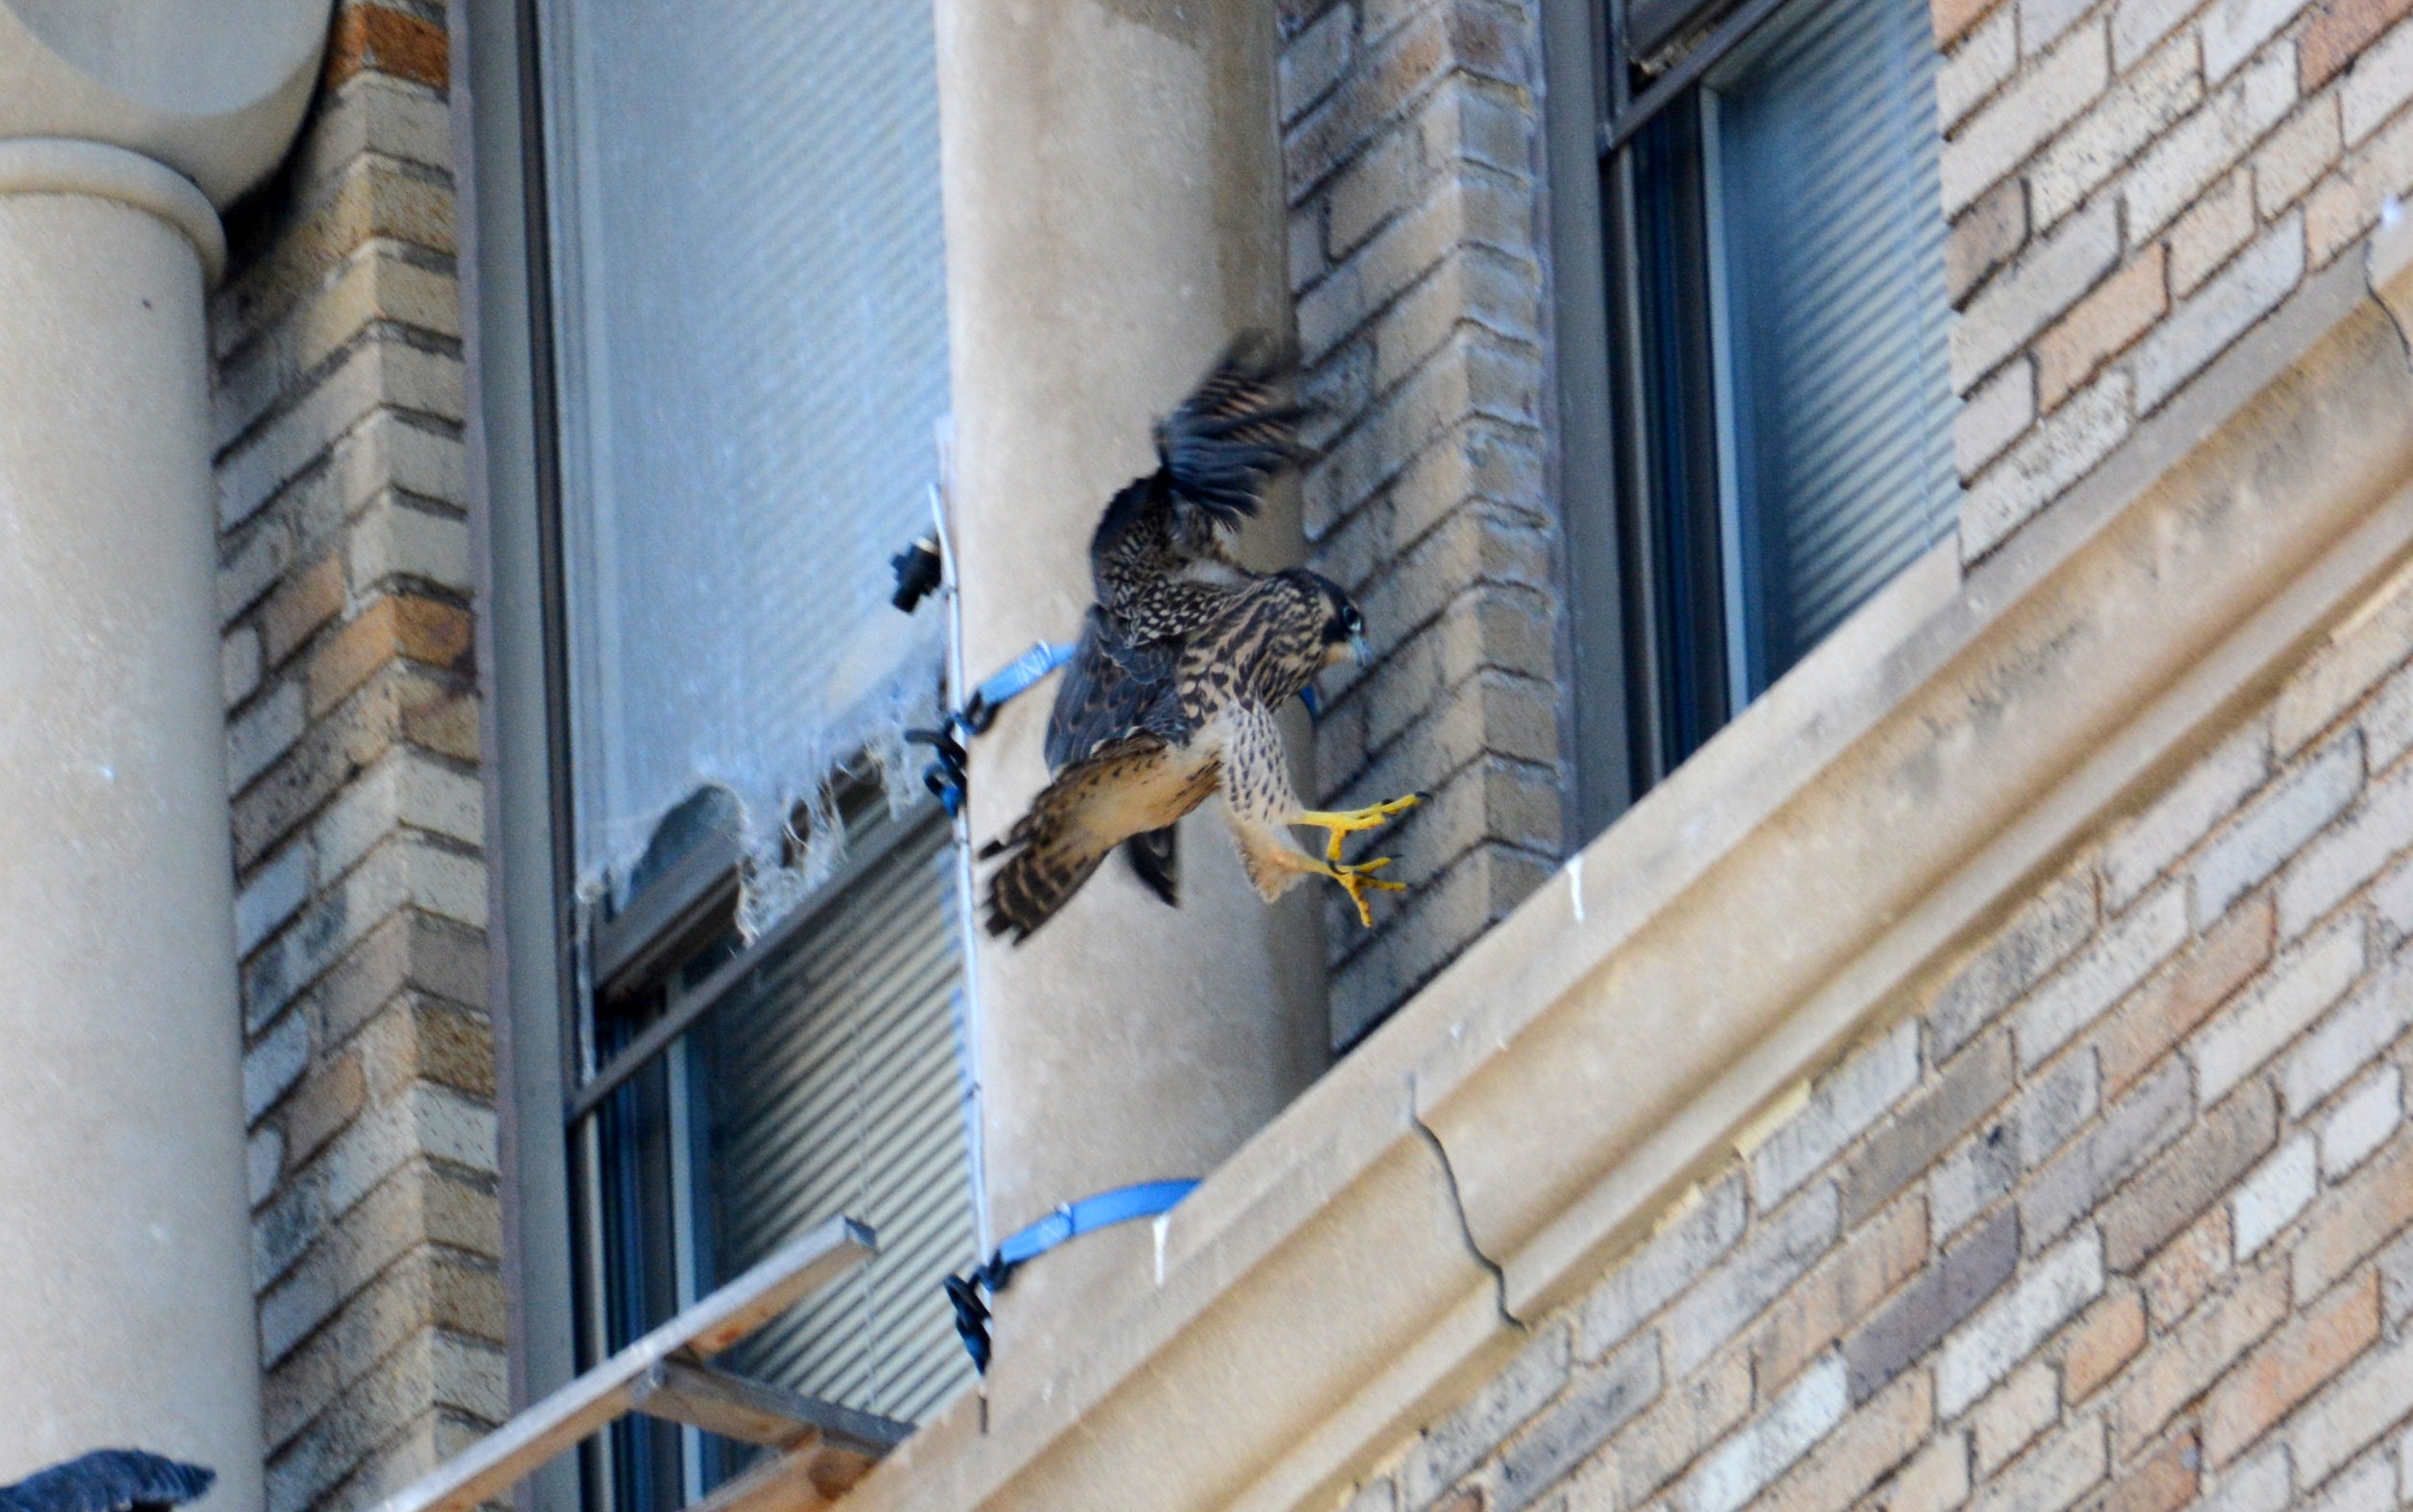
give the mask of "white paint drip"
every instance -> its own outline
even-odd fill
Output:
[[[1573,919],[1578,924],[1584,922],[1585,916],[1583,890],[1583,857],[1579,854],[1570,860],[1565,868],[1570,882],[1571,900]]]
[[[1161,1288],[1165,1281],[1165,1255],[1170,1216],[1169,1212],[1155,1217],[1151,1224],[1154,1252],[1154,1284]]]

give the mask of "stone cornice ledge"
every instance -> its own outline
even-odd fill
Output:
[[[2413,240],[2402,225],[2309,282],[2055,506],[1961,579],[1951,544],[1906,574],[1214,1174],[1165,1226],[1160,1273],[1096,1301],[1097,1329],[1078,1358],[1007,1357],[982,1401],[961,1399],[847,1496],[849,1509],[1320,1507],[1517,1347],[1526,1318],[1573,1296],[1807,1076],[1912,1005],[1918,989],[2082,836],[2198,752],[2413,554],[2413,363],[2387,308],[2413,309]],[[723,1507],[814,1504],[819,1498],[776,1462],[714,1500]]]

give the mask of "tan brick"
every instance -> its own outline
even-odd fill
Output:
[[[2325,95],[2309,103],[2279,130],[2253,157],[2253,170],[2258,209],[2264,219],[2274,219],[2341,159],[2343,148],[2335,95]]]
[[[1970,1489],[1966,1435],[1957,1429],[1938,1436],[1889,1480],[1859,1504],[1858,1512],[1945,1512],[1965,1502]]]
[[[340,1047],[378,1017],[400,993],[412,991],[414,1004],[424,1012],[433,998],[463,1005],[474,1011],[485,1003],[488,961],[482,936],[414,911],[404,911],[372,929],[314,988],[308,998],[326,1044]]]
[[[2143,1268],[2139,1278],[2154,1328],[2165,1332],[2193,1310],[2218,1280],[2229,1272],[2232,1240],[2226,1205],[2212,1208],[2169,1243]]]
[[[2109,55],[2105,28],[2099,20],[2073,28],[2032,66],[1962,125],[1957,133],[1944,144],[1939,159],[1939,177],[1947,214],[1955,214],[2004,177],[2100,95],[2109,80]]]
[[[466,609],[413,595],[395,595],[373,602],[314,654],[307,673],[313,718],[332,709],[388,661],[401,658],[461,673],[471,672],[471,619]]]
[[[2122,180],[2128,233],[2133,239],[2153,235],[2194,201],[2204,187],[2234,166],[2255,140],[2292,111],[2296,99],[2292,66],[2282,49],[2247,67],[2221,90],[2141,154]]]
[[[2092,870],[2083,868],[2052,885],[2023,906],[1937,991],[1928,1010],[1931,1059],[1941,1062],[1955,1053],[1994,1017],[2052,972],[2094,933],[2096,919],[2096,896]]]
[[[320,286],[325,276],[366,242],[382,236],[449,256],[456,251],[456,201],[450,187],[400,170],[396,164],[369,155],[350,165],[301,221],[285,230],[266,256],[235,276],[213,301],[212,324],[230,329],[258,330]]]
[[[2292,1256],[2297,1293],[2307,1297],[2318,1294],[2413,1218],[2413,1140],[2401,1135],[2389,1149],[2369,1163],[2346,1184],[2331,1191],[2296,1241]]]
[[[2199,1452],[2192,1431],[2182,1431],[2153,1455],[2120,1475],[2093,1512],[2174,1512],[2193,1500],[2198,1487]]]
[[[420,1004],[413,1010],[414,1069],[427,1078],[490,1100],[496,1094],[494,1050],[490,1028],[483,1018],[434,1004]]]
[[[401,736],[412,744],[471,764],[480,760],[479,701],[474,695],[445,690],[401,707]]]
[[[2080,1404],[2099,1385],[2118,1371],[2143,1345],[2145,1335],[2145,1311],[2138,1292],[2123,1288],[2105,1297],[2079,1319],[2068,1333],[2062,1359],[2064,1395],[2070,1404]]]
[[[329,39],[324,68],[324,84],[331,90],[363,70],[373,70],[440,89],[447,86],[449,55],[444,28],[405,12],[375,6],[358,6],[341,12]]]
[[[2143,147],[2201,101],[2203,90],[2192,35],[2166,44],[2117,82],[2104,97],[2042,151],[2025,171],[2030,212],[2037,226],[2050,226],[2094,193]],[[2023,39],[2032,48],[2035,38],[2023,35]]]
[[[1945,257],[1949,296],[1956,306],[1994,270],[2008,260],[2026,242],[2027,226],[2023,180],[2013,177],[1995,186],[1954,221],[1946,243]]]
[[[2231,261],[2221,272],[2177,308],[2140,345],[2131,366],[2136,387],[2135,400],[2140,414],[2149,412],[2210,363],[2227,345],[2279,303],[2298,283],[2306,268],[2306,241],[2301,216],[2292,213]]]
[[[1920,1269],[1928,1256],[1928,1219],[1924,1197],[1914,1193],[1890,1206],[1771,1307],[1746,1347],[1755,1364],[1759,1390],[1763,1396],[1780,1387]]]
[[[2171,227],[2168,233],[2170,292],[2177,296],[2186,297],[2215,272],[2253,235],[2257,224],[2251,174],[2241,169],[2208,190]]]
[[[1594,1476],[1613,1505],[1638,1507],[1689,1465],[1701,1450],[1722,1437],[1747,1416],[1752,1403],[1751,1362],[1746,1352],[1731,1350],[1691,1380],[1673,1388],[1613,1440],[1597,1461]]]
[[[2114,1100],[2269,960],[2273,949],[2275,907],[2268,893],[2261,893],[2223,917],[2188,954],[2119,1005],[2104,1024],[2097,1036],[2103,1099]]]
[[[297,1168],[353,1118],[367,1099],[367,1082],[357,1054],[342,1054],[308,1079],[287,1111],[284,1122],[290,1164]]]
[[[2316,11],[2297,37],[2301,90],[2308,96],[2352,62],[2376,38],[2413,10],[2413,0],[2335,0]]]
[[[2311,266],[2320,267],[2357,246],[2375,223],[2387,198],[2413,181],[2413,112],[2406,112],[2347,158],[2339,173],[2324,179],[2305,201],[2306,233]]]
[[[2285,1269],[2274,1264],[2244,1274],[2234,1290],[2159,1342],[2138,1362],[2111,1401],[2111,1420],[2117,1431],[2118,1459],[2130,1458],[2155,1436],[2175,1413],[2191,1402],[2284,1317],[2289,1300]]]
[[[2134,1178],[2100,1214],[2108,1264],[2117,1271],[2130,1272],[2233,1187],[2276,1144],[2278,1122],[2276,1096],[2266,1081],[2252,1081],[2202,1116],[2187,1133]]]
[[[2082,300],[2036,342],[2039,407],[2049,412],[2109,358],[2121,351],[2167,310],[2164,246],[2157,244]]]
[[[247,868],[262,858],[362,769],[374,764],[404,737],[408,712],[445,693],[423,669],[408,663],[393,663],[376,673],[336,711],[309,725],[292,748],[235,800],[232,812],[237,864]]]
[[[2035,1360],[2021,1368],[1972,1410],[1970,1421],[1977,1475],[1981,1479],[1989,1477],[2058,1418],[2060,1404],[2058,1384],[2053,1367],[2048,1361]]]
[[[1840,1512],[1882,1476],[1912,1454],[1925,1439],[1932,1422],[1931,1391],[1926,1372],[1914,1372],[1897,1380],[1883,1392],[1848,1416],[1839,1427],[1750,1505],[1759,1512]]]
[[[2224,1465],[2256,1441],[2272,1425],[2336,1374],[2378,1337],[2380,1315],[2378,1274],[2368,1271],[2292,1322],[2219,1382],[2207,1398],[2201,1418],[2205,1457],[2214,1466]]]
[[[2089,1416],[2070,1426],[2018,1460],[2004,1474],[1983,1484],[1971,1502],[1973,1512],[2061,1512],[2101,1480],[2110,1465],[2104,1424]]]
[[[1998,0],[1931,0],[1931,21],[1938,49],[1946,49],[1992,10]]]
[[[290,574],[270,596],[261,612],[260,622],[267,666],[276,668],[327,621],[342,611],[345,602],[345,585],[341,553],[330,553],[307,567]]]

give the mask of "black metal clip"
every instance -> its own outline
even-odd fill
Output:
[[[896,608],[909,614],[913,613],[922,599],[938,588],[943,580],[943,566],[935,533],[919,538],[890,560],[895,579],[895,587],[891,602]]]

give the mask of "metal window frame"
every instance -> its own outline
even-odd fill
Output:
[[[1783,9],[1806,0],[1562,0],[1545,14],[1551,95],[1559,101],[1550,142],[1560,168],[1552,191],[1563,210],[1552,232],[1559,315],[1562,439],[1559,481],[1567,524],[1573,675],[1570,717],[1579,834],[1569,836],[1572,851],[1674,769],[1704,724],[1715,730],[1743,702],[1730,683],[1734,626],[1723,626],[1714,649],[1672,645],[1670,619],[1682,596],[1671,575],[1697,568],[1667,559],[1684,544],[1659,516],[1643,278],[1644,216],[1635,155],[1636,140]],[[1715,541],[1718,612],[1727,617],[1730,574],[1722,541]],[[1686,673],[1697,650],[1715,655],[1715,688]],[[1643,78],[1641,64],[1673,55],[1654,77]],[[1586,107],[1578,130],[1569,99]],[[1697,38],[1676,54],[1688,30]]]

